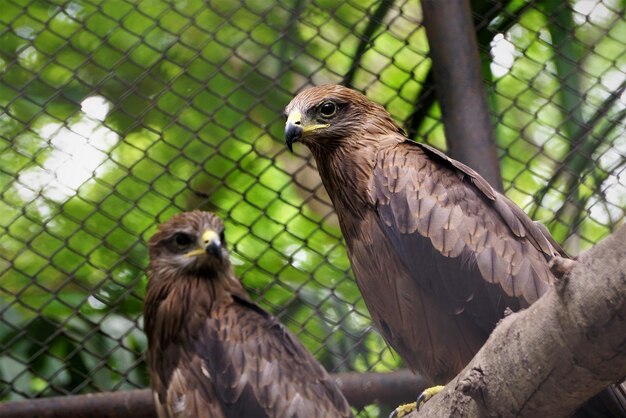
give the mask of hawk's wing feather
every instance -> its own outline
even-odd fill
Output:
[[[559,253],[543,229],[533,222],[512,202],[495,191],[483,178],[470,168],[427,145],[406,141],[379,150],[374,172],[374,185],[373,196],[383,229],[403,262],[422,287],[431,288],[452,314],[464,312],[476,317],[476,321],[490,331],[507,306],[514,308],[530,304],[546,291],[551,276],[546,259]]]
[[[252,302],[235,297],[232,305],[207,321],[198,338],[195,349],[202,362],[203,371],[213,383],[216,396],[227,418],[247,416],[264,417],[284,417],[303,416],[348,417],[352,416],[349,406],[327,373],[295,337],[274,318]]]
[[[213,386],[206,384],[206,377],[202,371],[202,361],[197,355],[193,354],[189,356],[182,356],[178,366],[174,368],[169,380],[166,385],[162,386],[163,396],[162,400],[155,391],[155,404],[159,418],[226,418],[219,403],[215,402],[216,396]],[[154,379],[155,375],[153,373],[150,378]]]
[[[351,416],[350,409],[324,369],[315,361],[307,350],[274,318],[253,303],[243,299],[235,298],[235,304],[216,319],[215,326],[205,328],[205,333],[198,346],[198,350],[211,376],[227,417],[237,416],[236,411],[244,407],[249,410],[250,405],[255,405],[267,415],[253,415],[273,417],[292,417],[296,411],[302,416]]]
[[[562,256],[567,257],[567,255],[543,225],[530,219],[517,205],[505,196],[495,191],[490,184],[475,171],[466,165],[449,157],[437,149],[426,144],[406,141],[405,144],[413,144],[421,148],[432,158],[450,166],[454,167],[462,178],[467,178],[482,194],[486,198],[492,201],[495,210],[501,216],[503,221],[508,225],[512,233],[521,238],[527,237],[532,244],[539,250],[547,255],[551,256],[555,255],[555,251]]]

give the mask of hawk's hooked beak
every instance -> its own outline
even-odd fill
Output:
[[[215,257],[221,256],[221,241],[218,234],[214,230],[208,229],[203,232],[201,239],[202,241],[202,247],[206,253]]]
[[[198,247],[190,251],[185,254],[186,257],[194,257],[206,254],[210,255],[214,257],[221,257],[221,241],[219,235],[214,231],[210,229],[206,229],[203,233],[198,244]]]
[[[285,128],[285,137],[288,148],[293,153],[293,144],[309,133],[322,128],[326,128],[330,126],[330,124],[317,124],[307,125],[304,123],[302,114],[298,111],[294,110],[288,116]]]
[[[302,125],[302,117],[301,113],[297,111],[292,111],[288,116],[285,128],[285,137],[287,146],[291,153],[293,150],[293,143],[297,142],[301,137],[304,132]]]

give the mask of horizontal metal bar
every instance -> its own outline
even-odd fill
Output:
[[[156,418],[156,413],[153,402],[153,398],[150,389],[65,396],[6,402],[0,404],[0,418],[117,418],[127,416],[132,416],[136,418]],[[393,406],[416,399],[417,395],[426,387],[426,381],[406,369],[394,372],[386,373],[338,373],[332,375],[342,390],[351,405],[359,408],[369,404],[387,404]]]

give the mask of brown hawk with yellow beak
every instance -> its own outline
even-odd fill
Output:
[[[350,407],[334,381],[298,340],[271,315],[252,301],[232,271],[224,236],[224,225],[218,217],[211,213],[196,211],[177,215],[159,227],[149,242],[150,266],[144,312],[145,330],[148,337],[148,353],[147,360],[158,417],[221,418],[257,417],[266,418],[353,417]]]
[[[303,90],[286,107],[286,141],[289,148],[297,141],[306,145],[314,156],[322,180],[336,211],[356,280],[373,320],[384,337],[414,371],[418,371],[433,383],[446,383],[459,373],[478,351],[507,309],[518,310],[530,305],[546,292],[553,277],[547,262],[553,257],[565,254],[544,227],[534,222],[513,202],[495,190],[474,170],[427,145],[409,140],[384,108],[355,91],[338,85],[326,85]],[[614,409],[616,417],[626,413],[626,409]],[[619,408],[611,399],[608,404]]]

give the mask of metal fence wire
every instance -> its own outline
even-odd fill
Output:
[[[433,82],[429,49],[419,1],[231,0],[200,1],[0,0],[0,400],[6,400],[147,387],[148,381],[142,357],[146,347],[141,318],[147,259],[146,241],[159,223],[179,212],[198,208],[216,211],[226,222],[226,234],[236,271],[254,298],[293,330],[329,371],[389,371],[403,366],[400,358],[391,352],[373,328],[351,274],[334,212],[307,151],[297,146],[295,156],[287,152],[283,139],[283,108],[298,90],[310,84],[343,83],[352,86],[386,107],[411,137],[447,149]],[[506,193],[535,219],[544,222],[574,255],[608,235],[624,218],[626,202],[626,17],[624,0],[526,1],[479,0],[471,1]],[[378,416],[378,405],[361,410],[360,416]]]

